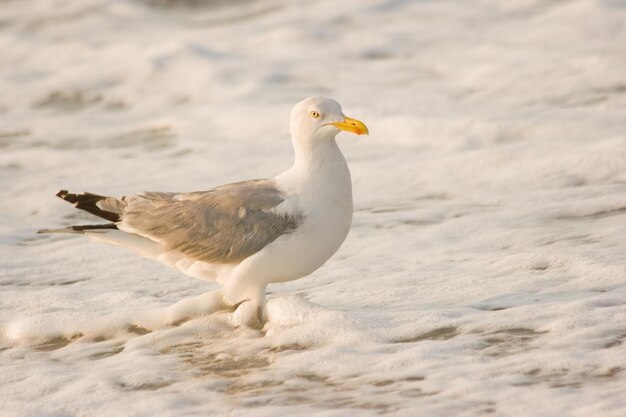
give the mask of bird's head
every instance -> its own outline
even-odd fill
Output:
[[[341,106],[338,102],[332,99],[321,97],[310,97],[296,104],[291,113],[290,131],[294,137],[311,139],[315,140],[332,139],[341,131],[347,131],[358,135],[367,134],[369,133],[368,129],[361,121],[347,117],[343,114]]]

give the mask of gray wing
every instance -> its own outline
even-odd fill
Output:
[[[161,243],[168,250],[178,251],[191,258],[212,263],[231,263],[238,262],[257,252],[280,236],[295,230],[300,222],[300,216],[276,213],[272,209],[283,201],[284,197],[271,180],[253,180],[222,186],[206,192],[177,193],[158,193],[148,192],[126,198],[121,209],[121,225],[130,226],[136,233]]]

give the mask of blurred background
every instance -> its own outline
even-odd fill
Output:
[[[4,0],[0,2],[0,214],[0,327],[29,316],[11,328],[24,339],[0,336],[0,363],[11,377],[1,388],[15,415],[42,415],[41,410],[89,414],[116,401],[125,415],[169,415],[172,409],[206,416],[208,406],[226,410],[269,403],[261,415],[278,415],[273,407],[297,406],[311,416],[342,408],[344,415],[412,414],[417,407],[429,415],[623,415],[626,251],[624,245],[626,202],[626,2],[619,0],[375,0],[343,1],[233,0]],[[353,177],[355,213],[351,234],[336,256],[312,276],[269,289],[284,317],[268,335],[242,335],[233,330],[201,339],[201,354],[185,348],[206,362],[175,361],[184,329],[208,332],[212,318],[193,320],[188,327],[142,335],[128,333],[103,343],[70,343],[118,312],[164,307],[207,290],[209,285],[118,249],[70,237],[34,235],[38,229],[93,221],[53,196],[60,188],[120,196],[145,191],[193,191],[243,179],[272,177],[290,166],[293,158],[288,129],[289,111],[296,102],[315,94],[337,99],[347,115],[364,121],[370,137],[338,136]],[[238,359],[215,367],[206,361],[225,350]],[[30,340],[53,344],[49,354],[29,350]],[[290,381],[311,395],[295,398],[283,381]],[[214,369],[245,369],[248,363],[253,373],[232,375]],[[319,307],[284,302],[293,294]],[[216,381],[225,378],[237,388],[225,392]]]
[[[417,1],[388,0],[291,2],[274,0],[221,1],[217,0],[38,0],[25,7],[20,1],[4,1],[0,10],[0,137],[3,192],[29,199],[54,191],[61,185],[117,193],[135,189],[197,189],[240,178],[273,175],[291,164],[287,114],[294,103],[313,94],[339,99],[348,115],[364,119],[373,135],[366,140],[347,138],[340,140],[351,158],[357,190],[362,181],[374,186],[384,202],[397,193],[415,193],[416,187],[442,192],[425,171],[435,170],[437,179],[445,176],[446,187],[494,186],[519,173],[511,165],[537,164],[542,173],[528,172],[522,181],[540,180],[546,187],[573,184],[616,175],[614,164],[600,156],[606,147],[623,146],[626,99],[625,4],[613,0]],[[464,164],[431,164],[444,153],[460,157],[487,148],[489,153]],[[483,158],[513,147],[515,151],[497,166]],[[391,164],[402,174],[402,184],[395,184],[396,175],[376,175]],[[0,206],[5,213],[16,203],[4,198]],[[584,158],[577,164],[565,166],[566,159]],[[375,165],[361,160],[375,158]]]

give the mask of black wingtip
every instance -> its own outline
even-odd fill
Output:
[[[78,196],[75,194],[71,194],[66,190],[61,190],[55,195],[58,197],[64,200],[74,204],[78,202]]]
[[[35,232],[38,234],[63,233],[83,233],[87,231],[91,231],[98,232],[96,231],[115,230],[119,228],[113,223],[108,224],[86,225],[79,225],[69,226],[64,228],[54,229],[42,229]]]
[[[101,230],[105,229],[114,230],[118,229],[116,224],[112,223],[108,224],[90,225],[80,225],[70,226],[73,231],[81,232],[91,230]]]
[[[75,205],[76,208],[86,211],[94,215],[113,222],[119,221],[120,217],[119,213],[109,212],[98,207],[98,202],[107,198],[106,196],[85,192],[81,194],[74,194],[62,189],[55,195],[58,197],[70,203]]]

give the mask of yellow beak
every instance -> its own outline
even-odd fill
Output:
[[[369,133],[368,129],[361,121],[347,117],[345,117],[344,121],[340,122],[329,123],[342,130],[350,132],[359,135],[364,135],[362,134],[368,135]]]

